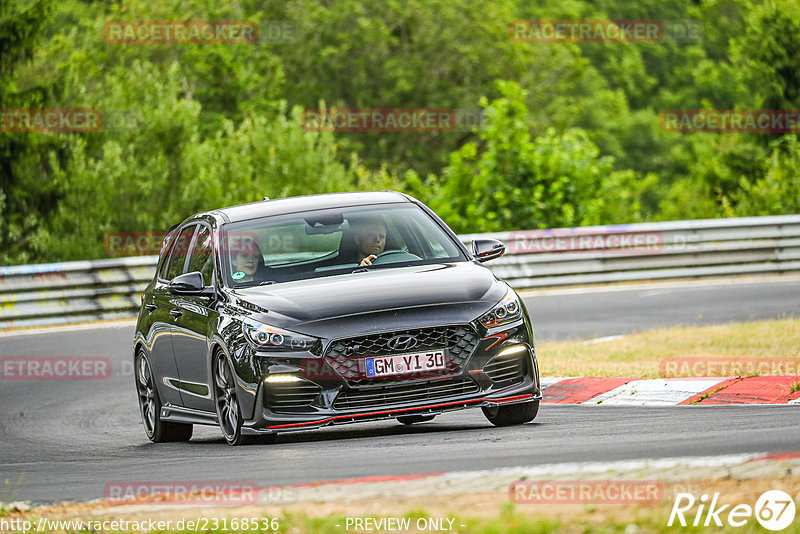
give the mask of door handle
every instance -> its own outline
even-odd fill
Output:
[[[180,310],[176,308],[174,309],[172,309],[169,313],[176,319],[183,315],[183,312]]]
[[[145,304],[145,309],[150,313],[151,313],[157,309],[157,305],[150,303],[152,304]]]

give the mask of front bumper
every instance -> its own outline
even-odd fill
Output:
[[[330,425],[374,421],[409,415],[438,415],[447,411],[454,411],[468,408],[487,407],[538,401],[542,399],[541,391],[534,392],[531,387],[517,391],[509,391],[500,396],[485,396],[481,395],[470,398],[451,399],[444,402],[406,406],[388,407],[376,411],[345,413],[340,413],[320,418],[301,417],[281,418],[273,418],[247,422],[242,429],[242,433],[250,435],[256,435],[290,431],[315,429]]]
[[[366,384],[361,380],[346,380],[338,377],[334,380],[304,380],[284,385],[280,390],[262,380],[257,388],[253,417],[242,426],[245,434],[260,434],[320,428],[329,425],[373,421],[408,415],[434,415],[454,410],[538,401],[541,397],[538,367],[533,346],[528,342],[527,328],[522,324],[500,333],[485,335],[455,374],[430,379],[396,380]],[[314,400],[303,404],[303,395]],[[292,368],[284,364],[280,368],[287,371]]]

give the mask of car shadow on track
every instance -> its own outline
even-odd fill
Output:
[[[543,423],[533,422],[514,427],[497,428],[487,423],[466,424],[462,423],[438,423],[432,422],[410,425],[375,423],[370,423],[369,427],[325,428],[314,430],[280,433],[273,445],[310,443],[319,442],[330,442],[383,437],[427,435],[437,435],[442,436],[448,433],[455,433],[454,437],[466,435],[483,434],[488,438],[495,435],[497,439],[510,430],[530,431],[532,427],[539,426]],[[198,436],[192,439],[191,444],[224,444],[222,436],[217,437]]]

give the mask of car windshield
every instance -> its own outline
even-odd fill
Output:
[[[359,269],[375,269],[458,261],[467,261],[461,249],[434,219],[416,205],[405,203],[366,207],[330,209],[267,217],[223,225],[220,244],[227,286],[245,287],[349,273]],[[363,263],[365,258],[372,265],[366,268]]]

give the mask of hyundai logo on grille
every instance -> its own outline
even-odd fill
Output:
[[[394,337],[388,340],[387,344],[390,349],[394,351],[402,351],[409,350],[413,348],[418,345],[418,339],[411,335],[402,334]]]

